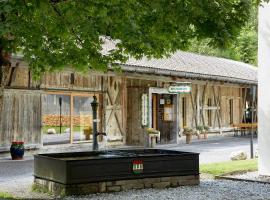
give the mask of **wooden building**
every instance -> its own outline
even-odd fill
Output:
[[[19,65],[11,70],[10,82],[5,86],[4,97],[4,105],[0,121],[0,148],[8,148],[12,140],[23,140],[30,147],[39,147],[43,144],[42,126],[44,126],[44,109],[46,96],[51,95],[65,96],[69,105],[67,120],[70,127],[70,143],[74,142],[73,134],[75,130],[74,121],[76,113],[83,113],[84,109],[74,111],[74,105],[83,98],[90,100],[95,94],[98,98],[99,106],[99,130],[107,133],[106,142],[111,145],[145,145],[145,131],[148,126],[161,131],[161,143],[177,143],[181,135],[181,131],[185,126],[194,127],[204,124],[210,126],[212,131],[222,132],[231,129],[231,125],[245,120],[245,112],[250,100],[250,87],[257,84],[257,71],[255,67],[242,63],[221,58],[205,56],[178,51],[169,58],[149,60],[145,58],[140,60],[130,59],[124,64],[120,64],[122,72],[110,71],[106,74],[99,72],[90,72],[86,74],[82,74],[69,70],[63,72],[47,73],[38,81],[33,80],[25,62],[18,58],[14,58],[13,66]],[[184,94],[171,93],[168,89],[171,85],[177,85],[185,82],[191,85],[191,92]],[[83,121],[82,116],[76,120]],[[91,122],[91,111],[88,115]]]

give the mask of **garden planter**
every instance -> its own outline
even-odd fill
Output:
[[[207,132],[205,132],[203,133],[204,139],[206,139],[208,138]]]
[[[13,160],[19,160],[23,159],[24,153],[24,142],[19,141],[15,141],[13,142],[12,143],[10,148],[10,152],[12,159]]]
[[[86,128],[82,131],[84,131],[85,139],[85,140],[89,140],[92,138],[90,137],[92,134],[92,128],[90,127]]]
[[[192,135],[190,134],[186,134],[186,144],[190,144],[191,142]]]

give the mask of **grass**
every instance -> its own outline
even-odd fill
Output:
[[[47,130],[52,128],[55,129],[57,134],[59,134],[60,132],[60,126],[46,126],[42,127],[42,132],[46,134],[47,134]],[[84,129],[83,128],[83,127],[78,126],[74,126],[73,129],[73,131],[78,132]],[[68,126],[62,126],[61,131],[61,133],[64,133],[64,132],[67,128],[71,128]]]
[[[4,192],[0,192],[0,199],[7,200],[12,200],[17,198],[14,198],[11,194]]]
[[[33,192],[42,193],[46,194],[50,196],[54,196],[54,194],[50,191],[48,190],[50,189],[44,188],[39,186],[39,185],[35,183],[33,184],[32,185],[32,190]],[[59,197],[63,197],[65,196],[64,194],[64,190],[61,190],[60,195],[59,193]]]
[[[231,174],[239,172],[256,171],[257,169],[257,159],[251,159],[249,160],[230,161],[216,163],[206,164],[204,164],[200,165],[200,172],[203,173],[211,174],[212,175],[217,176],[225,174]]]

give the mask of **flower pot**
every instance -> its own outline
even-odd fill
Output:
[[[206,139],[208,138],[207,132],[205,132],[203,133],[204,139]]]
[[[19,141],[15,141],[13,142],[12,143],[10,148],[10,152],[12,159],[13,160],[19,160],[23,159],[24,153],[24,142]]]
[[[85,139],[86,140],[90,140],[91,137],[90,137],[92,134],[92,128],[90,127],[88,128],[86,128],[82,131],[84,131]]]
[[[191,142],[192,135],[190,134],[186,134],[186,144],[190,144]]]

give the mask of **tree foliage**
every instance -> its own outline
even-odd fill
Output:
[[[106,70],[108,65],[118,61],[124,62],[128,55],[139,58],[143,56],[159,58],[180,49],[186,49],[194,37],[199,40],[208,38],[210,44],[217,46],[228,46],[236,37],[240,27],[245,23],[249,16],[252,0],[174,0],[170,1],[162,0],[155,1],[145,0],[42,0],[0,0],[0,67],[6,63],[5,54],[20,52],[28,63],[34,74],[39,75],[45,71],[60,70],[67,66],[83,71],[91,69],[100,70]],[[116,48],[106,54],[102,53],[102,46],[105,38],[117,41]]]
[[[206,39],[199,41],[195,39],[193,40],[192,45],[189,46],[188,50],[193,52],[197,52],[197,53],[215,56],[227,58],[240,61],[251,64],[257,65],[257,53],[258,45],[257,40],[258,36],[257,31],[257,26],[258,22],[257,15],[257,6],[253,6],[250,11],[251,15],[245,24],[241,29],[238,35],[235,39],[230,45],[226,47],[218,48],[209,45],[209,39]]]

